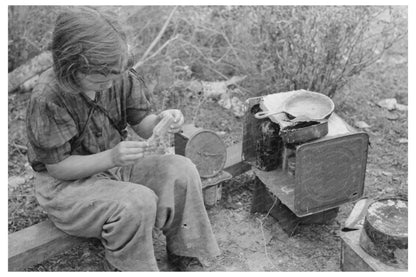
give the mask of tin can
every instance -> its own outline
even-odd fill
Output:
[[[207,178],[216,176],[223,168],[227,159],[227,147],[223,141],[215,132],[197,127],[192,124],[187,124],[182,126],[182,131],[179,133],[175,133],[174,140],[175,153],[189,158],[195,165],[201,177]]]

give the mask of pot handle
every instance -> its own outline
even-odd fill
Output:
[[[280,113],[284,113],[284,111],[270,112],[271,111],[267,112],[261,111],[262,112],[258,112],[253,116],[257,119],[263,119],[271,115],[279,114]]]

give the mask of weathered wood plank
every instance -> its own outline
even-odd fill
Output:
[[[70,236],[59,230],[48,220],[24,229],[20,231],[13,233],[8,236],[8,263],[9,271],[19,271],[32,265],[37,264],[65,250],[73,247],[85,241],[85,239]]]
[[[59,253],[76,246],[86,241],[86,239],[70,236],[59,230],[48,220],[32,226],[8,235],[8,245],[9,251],[8,255],[9,271],[20,271],[28,267],[39,263]],[[233,176],[238,175],[250,169],[250,166],[244,163],[241,158],[242,144],[240,143],[227,148],[227,159],[224,170],[228,172]]]
[[[385,272],[390,271],[406,271],[405,269],[401,269],[390,266],[373,257],[367,253],[361,248],[359,244],[359,240],[362,229],[348,232],[341,232],[340,236],[342,241],[341,258],[341,271],[381,271]]]

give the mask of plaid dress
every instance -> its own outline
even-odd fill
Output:
[[[131,72],[122,76],[110,89],[97,93],[96,100],[91,100],[86,95],[67,92],[60,89],[51,69],[41,76],[39,83],[34,89],[27,112],[27,132],[29,144],[29,161],[36,172],[45,170],[44,164],[53,164],[61,161],[71,155],[83,155],[94,154],[111,148],[117,145],[122,138],[116,127],[123,128],[126,124],[137,125],[150,111],[150,104],[146,96],[144,83]],[[97,106],[101,108],[91,109]]]
[[[154,227],[161,229],[166,236],[167,248],[175,254],[185,256],[214,256],[220,254],[203,202],[201,181],[196,167],[188,158],[176,155],[150,156],[140,159],[135,165],[113,168],[86,178],[70,181],[59,180],[49,175],[44,165],[57,163],[72,155],[87,155],[97,153],[115,147],[123,138],[123,129],[127,123],[133,125],[138,124],[150,111],[150,105],[145,93],[144,83],[132,73],[126,74],[109,89],[102,92],[93,100],[82,94],[72,94],[61,90],[54,77],[54,72],[51,70],[44,73],[33,93],[27,112],[27,125],[29,161],[36,172],[35,177],[35,194],[39,203],[57,227],[70,235],[99,238],[105,247],[106,259],[114,266],[124,271],[153,271],[158,270],[153,248],[152,231]]]

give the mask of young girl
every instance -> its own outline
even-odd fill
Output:
[[[218,255],[219,251],[203,202],[201,181],[195,166],[188,158],[176,155],[146,155],[154,149],[145,141],[124,141],[126,124],[130,125],[137,134],[146,139],[152,135],[153,128],[165,117],[172,117],[171,132],[177,132],[185,120],[180,110],[166,110],[157,115],[150,113],[150,106],[143,81],[134,70],[129,69],[126,37],[113,15],[90,8],[76,8],[62,13],[57,19],[52,42],[53,68],[44,73],[34,91],[27,112],[27,131],[29,143],[29,161],[36,172],[35,181],[36,196],[40,204],[46,211],[56,227],[71,235],[85,237],[95,237],[100,239],[105,248],[106,262],[122,271],[158,271],[153,247],[152,232],[153,227],[161,229],[165,235],[169,262],[178,270],[200,270],[202,266],[197,257]]]

